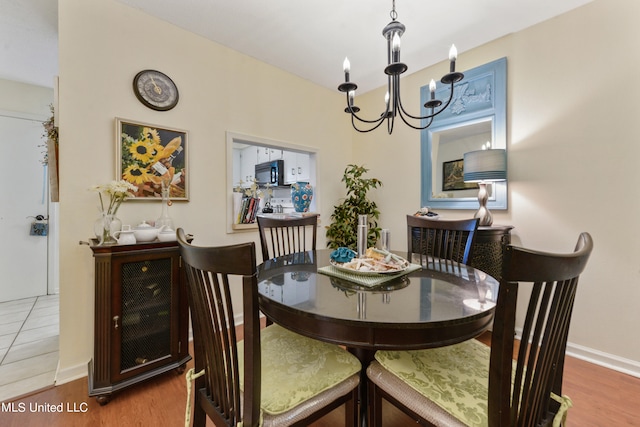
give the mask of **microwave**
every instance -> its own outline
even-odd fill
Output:
[[[255,165],[255,177],[258,184],[262,186],[269,184],[273,186],[285,186],[284,173],[284,160],[275,160],[269,162],[261,163]]]

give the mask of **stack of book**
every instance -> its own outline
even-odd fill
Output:
[[[255,222],[256,215],[257,215],[260,203],[260,199],[251,197],[244,197],[241,202],[239,211],[238,216],[236,219],[236,224],[250,224]]]

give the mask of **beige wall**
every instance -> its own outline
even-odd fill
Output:
[[[49,105],[53,103],[53,89],[21,83],[4,79],[0,79],[0,108],[0,112],[13,112],[22,113],[45,120],[51,116]]]
[[[176,223],[195,235],[200,243],[226,244],[257,238],[256,233],[225,234],[225,130],[319,148],[318,177],[322,216],[327,222],[333,206],[343,194],[342,171],[349,161],[365,164],[385,185],[374,193],[382,212],[382,226],[392,229],[394,246],[405,245],[405,215],[418,209],[420,201],[420,134],[399,124],[391,137],[383,130],[363,135],[352,132],[342,110],[342,96],[154,19],[110,0],[87,2],[59,0],[61,149],[60,258],[61,292],[60,381],[86,374],[85,364],[91,356],[93,335],[93,262],[90,249],[77,243],[90,237],[98,199],[87,187],[114,179],[114,117],[119,117],[189,130],[191,202],[174,204],[170,211]],[[640,4],[632,0],[597,0],[583,8],[459,55],[458,68],[468,69],[501,57],[508,57],[509,211],[495,211],[495,224],[514,224],[514,243],[552,251],[570,251],[580,231],[590,231],[597,245],[580,287],[570,338],[573,352],[640,371],[640,347],[634,328],[640,321],[635,305],[640,299],[638,260],[640,252],[635,230],[619,226],[640,216],[632,159],[640,154],[636,133],[639,91],[634,78],[640,74],[640,54],[636,48],[637,32],[631,18],[640,15]],[[130,91],[134,73],[145,68],[161,69],[175,79],[180,91],[180,103],[173,111],[157,113],[142,106]],[[419,87],[447,72],[445,62],[403,78],[404,105],[419,106]],[[126,223],[159,216],[157,203],[125,203],[119,214]],[[357,104],[372,116],[382,103],[383,90],[364,95]],[[472,211],[440,211],[448,217],[467,217]]]
[[[87,190],[90,185],[110,182],[115,176],[114,117],[188,130],[190,202],[174,203],[170,211],[175,223],[195,235],[198,244],[228,244],[257,239],[257,232],[226,234],[226,174],[225,131],[231,131],[311,147],[318,150],[318,181],[322,183],[318,189],[322,218],[329,218],[333,201],[342,190],[341,175],[350,157],[351,133],[340,106],[342,97],[336,92],[321,88],[287,73],[213,43],[110,0],[91,1],[59,0],[60,122],[61,129],[60,156],[60,275],[61,289],[60,382],[86,373],[86,363],[93,353],[93,259],[89,248],[77,243],[90,237],[97,214],[97,195]],[[157,112],[144,107],[132,93],[132,80],[137,72],[147,68],[158,69],[172,77],[180,90],[180,102],[176,108],[167,112]],[[117,214],[126,224],[160,216],[160,203],[126,202]]]
[[[636,226],[628,226],[640,217],[635,161],[640,155],[638,123],[640,88],[635,82],[640,73],[640,52],[637,48],[638,33],[635,20],[640,14],[640,3],[632,0],[597,0],[582,8],[459,55],[457,64],[459,69],[469,69],[502,57],[508,60],[508,133],[509,211],[494,211],[494,224],[513,224],[514,243],[549,251],[571,251],[581,230],[590,232],[595,240],[595,249],[578,293],[570,336],[571,351],[640,372],[640,341],[636,338],[640,315],[636,306],[640,298],[640,247]],[[406,245],[404,214],[416,212],[420,202],[420,135],[403,125],[397,125],[392,137],[383,132],[354,136],[355,159],[371,168],[371,174],[383,180],[385,190],[376,192],[382,213],[382,225],[392,230],[394,245]],[[447,72],[446,62],[406,77],[403,82],[403,100],[416,111],[419,104],[419,87]],[[363,113],[378,111],[385,93],[382,89],[368,94],[357,101]],[[471,216],[473,211],[439,211],[444,216],[452,218]]]

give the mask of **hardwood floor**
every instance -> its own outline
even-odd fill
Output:
[[[3,402],[0,414],[0,425],[15,427],[55,427],[116,426],[121,427],[154,425],[161,426],[183,426],[186,400],[186,386],[184,375],[169,373],[122,391],[114,396],[111,402],[101,407],[94,399],[87,396],[87,378],[44,390],[34,394],[15,399],[12,403],[15,412],[11,412],[12,405]],[[640,379],[588,363],[568,356],[565,370],[564,393],[572,398],[574,405],[569,414],[568,427],[610,427],[640,426],[640,408],[636,405],[640,394]],[[405,427],[413,424],[412,420],[388,404],[384,409],[384,427]],[[312,425],[312,427],[333,427],[343,425],[343,407],[338,409]],[[53,407],[62,409],[62,413],[50,412]],[[50,411],[42,411],[47,404]],[[215,427],[210,421],[207,426]]]

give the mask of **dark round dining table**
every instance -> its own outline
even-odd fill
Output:
[[[467,265],[436,259],[409,274],[390,276],[391,280],[372,287],[318,272],[330,264],[330,249],[291,254],[266,261],[258,267],[259,304],[262,312],[272,321],[298,333],[314,338],[343,345],[349,348],[373,351],[381,349],[405,350],[445,346],[473,338],[485,331],[491,325],[499,283],[488,274]]]
[[[499,286],[498,281],[488,274],[467,265],[439,259],[430,259],[418,269],[407,274],[398,274],[380,278],[383,282],[375,285],[359,283],[328,273],[336,273],[330,267],[330,248],[291,254],[265,261],[258,268],[259,308],[269,320],[302,335],[328,342],[343,345],[359,358],[363,366],[361,377],[361,403],[366,404],[366,368],[373,359],[376,351],[382,349],[405,350],[439,347],[453,344],[477,337],[491,326]],[[406,257],[406,253],[396,252],[400,256]],[[362,415],[366,418],[366,411],[361,410]]]

